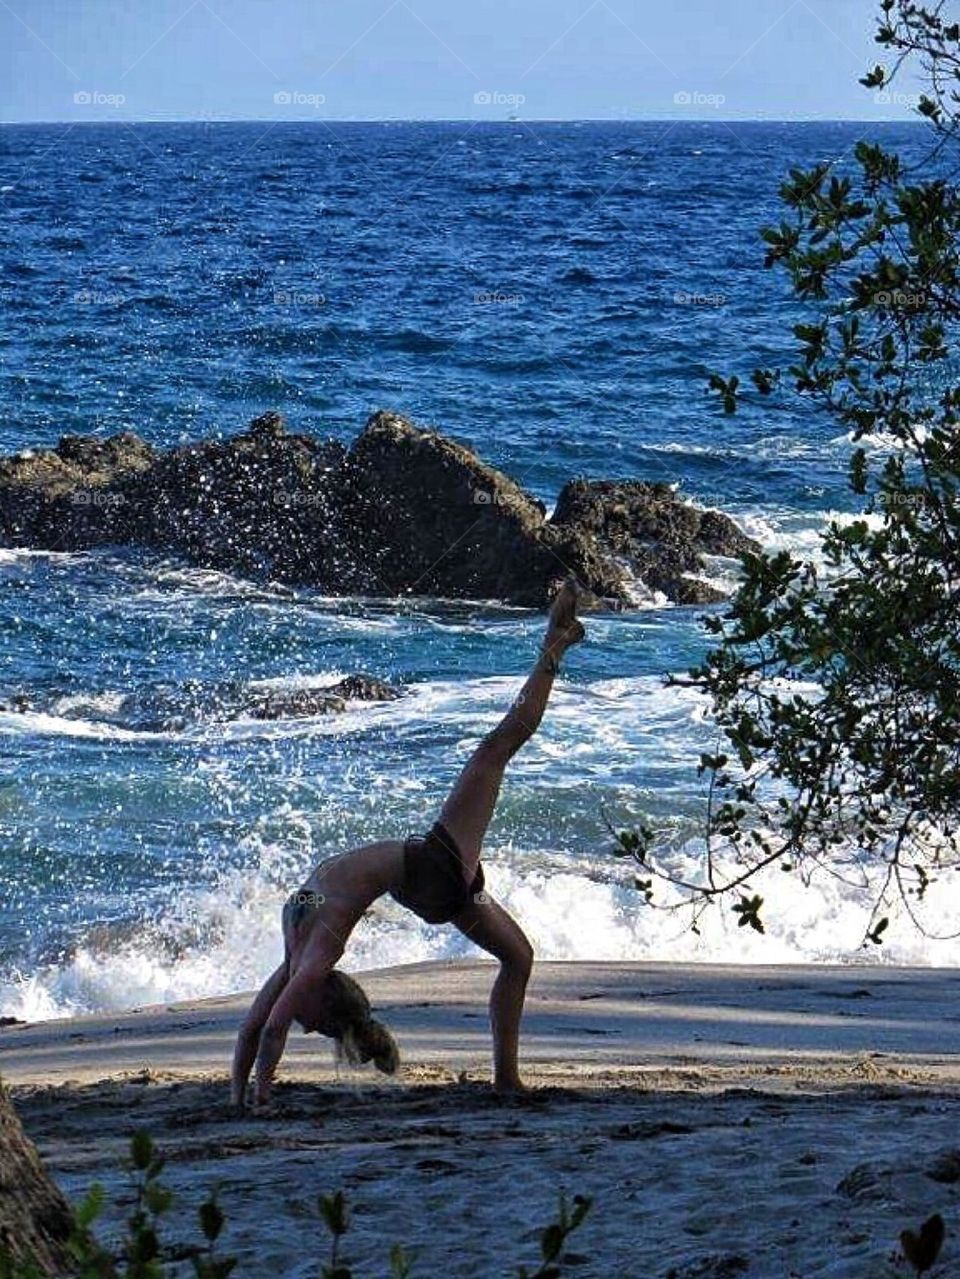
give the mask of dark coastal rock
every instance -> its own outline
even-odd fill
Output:
[[[375,701],[396,701],[404,695],[402,690],[378,678],[361,674],[351,674],[328,688],[327,692],[348,700]]]
[[[254,719],[275,720],[290,718],[309,718],[322,715],[346,711],[346,700],[319,689],[299,689],[295,690],[279,690],[263,694],[251,702],[245,709],[245,713]]]
[[[737,557],[760,549],[758,544],[744,534],[730,518],[715,510],[701,511],[679,498],[671,485],[660,483],[573,480],[566,484],[560,494],[551,522],[559,527],[576,530],[608,548],[628,566],[631,573],[652,589],[663,592],[669,599],[682,604],[710,603],[724,598],[724,593],[692,576],[704,570],[704,554]]]
[[[337,477],[346,451],[340,443],[285,433],[281,415],[272,412],[254,420],[245,432],[224,441],[210,441],[180,447],[160,456],[151,469],[123,486],[124,508],[132,541],[179,553],[204,566],[292,584],[330,586],[337,508]]]
[[[375,413],[346,457],[341,530],[343,545],[349,549],[354,591],[377,594],[419,593],[454,597],[501,599],[537,607],[547,604],[553,584],[573,571],[597,594],[622,597],[622,575],[601,549],[575,530],[553,528],[546,521],[543,506],[507,475],[481,461],[470,449],[437,433],[423,430],[394,413]]]
[[[275,689],[261,694],[246,706],[245,713],[254,718],[268,720],[291,718],[306,718],[345,711],[349,700],[375,701],[393,701],[402,697],[402,691],[384,681],[373,677],[358,674],[348,676],[332,685],[316,688]]]
[[[76,720],[92,719],[144,731],[178,732],[197,722],[219,722],[248,717],[267,720],[304,717],[343,712],[350,701],[383,702],[399,700],[405,691],[377,677],[355,672],[334,683],[315,688],[277,688],[252,690],[243,680],[209,681],[194,679],[140,686],[107,712],[96,704],[96,691],[85,698],[80,691],[53,687],[9,691],[0,698],[0,712],[22,714],[36,711]],[[70,706],[61,707],[63,696],[70,696]]]
[[[35,1146],[25,1133],[6,1090],[0,1087],[0,1252],[8,1254],[4,1271],[40,1277],[58,1276],[73,1272],[72,1256],[68,1241],[73,1232],[74,1220],[69,1204],[42,1162]]]
[[[103,439],[65,435],[54,450],[28,450],[0,460],[0,541],[3,545],[72,550],[128,540],[124,526],[124,499],[117,487],[125,479],[150,471],[157,455],[152,447],[133,433],[124,433]]]
[[[550,520],[542,503],[462,444],[387,412],[376,413],[348,451],[341,443],[287,432],[281,414],[268,411],[236,436],[157,451],[137,436],[65,437],[55,449],[0,459],[0,545],[76,550],[112,543],[142,545],[182,555],[197,564],[251,577],[318,588],[332,594],[421,595],[500,600],[542,609],[560,580],[573,572],[594,595],[621,604],[631,602],[631,577],[683,604],[712,602],[723,595],[694,576],[704,569],[703,555],[740,555],[759,548],[720,512],[696,510],[663,484],[573,480],[565,486]]]

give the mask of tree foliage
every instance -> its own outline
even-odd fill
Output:
[[[868,940],[882,941],[890,899],[899,895],[920,926],[916,904],[943,870],[958,864],[957,818],[960,813],[960,431],[960,384],[957,380],[957,319],[960,312],[960,196],[950,174],[960,117],[960,23],[946,20],[944,3],[931,10],[902,0],[883,0],[876,39],[889,63],[871,68],[861,83],[880,91],[912,69],[925,83],[916,111],[930,129],[925,161],[913,166],[873,142],[859,142],[852,163],[792,170],[781,186],[781,221],[762,230],[768,268],[783,271],[810,314],[793,330],[799,354],[790,369],[756,369],[749,382],[714,375],[710,382],[724,411],[735,411],[741,396],[796,395],[825,407],[850,435],[849,485],[863,516],[830,523],[823,534],[821,567],[783,551],[745,557],[743,582],[726,615],[706,620],[717,642],[691,679],[709,698],[723,746],[700,761],[710,780],[707,870],[702,882],[683,884],[696,908],[747,883],[764,866],[842,873],[854,848],[863,865],[879,870]],[[719,838],[736,851],[736,871],[719,876],[713,851]],[[760,928],[760,897],[739,898],[740,923]],[[650,869],[650,845],[619,848]]]

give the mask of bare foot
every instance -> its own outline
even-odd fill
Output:
[[[531,1092],[531,1089],[518,1077],[512,1079],[503,1081],[498,1080],[494,1082],[494,1090],[500,1096],[505,1098],[522,1096]]]
[[[554,598],[550,607],[548,625],[543,648],[558,658],[572,645],[581,641],[585,635],[584,627],[577,619],[577,612],[582,590],[575,578],[571,575],[563,582]]]

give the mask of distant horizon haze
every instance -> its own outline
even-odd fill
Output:
[[[86,0],[81,7],[59,0],[4,0],[0,7],[0,120],[7,123],[121,120],[130,123],[218,120],[497,121],[515,114],[526,122],[705,119],[778,121],[904,120],[913,112],[921,86],[905,77],[883,90],[867,90],[857,82],[883,54],[872,38],[878,12],[873,0],[745,0],[732,0],[719,12],[709,0],[680,0],[664,12],[644,0],[485,0],[463,10],[435,0],[339,0],[332,3],[279,0],[267,10],[261,0],[158,0],[148,6],[125,0]]]

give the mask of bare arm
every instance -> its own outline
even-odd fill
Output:
[[[256,1063],[255,1101],[257,1105],[266,1105],[269,1101],[271,1087],[277,1067],[282,1056],[291,1022],[301,1013],[301,1006],[308,991],[324,978],[332,965],[322,965],[301,968],[296,975],[286,986],[274,1004],[260,1034]]]
[[[287,968],[285,964],[277,968],[258,993],[240,1028],[234,1053],[231,1082],[231,1097],[234,1105],[243,1106],[245,1099],[247,1083],[256,1056],[262,1030],[274,1006],[287,984]]]

